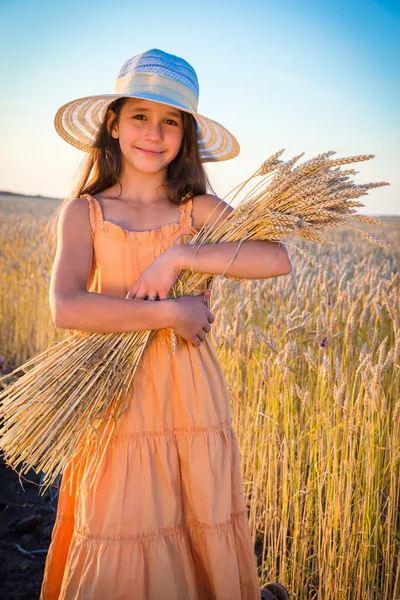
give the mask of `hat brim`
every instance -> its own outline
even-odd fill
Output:
[[[164,99],[153,94],[140,95],[110,94],[97,96],[90,96],[70,101],[59,108],[55,116],[54,125],[57,132],[65,141],[77,148],[86,152],[90,152],[94,139],[106,113],[108,106],[117,99],[125,97],[134,98],[143,98],[174,107],[191,114],[195,117],[198,125],[198,142],[201,162],[212,162],[228,160],[237,156],[240,151],[240,146],[235,137],[221,124],[198,113],[190,110],[176,103]]]

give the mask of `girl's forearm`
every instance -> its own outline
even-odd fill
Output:
[[[290,273],[292,269],[291,261],[286,247],[282,242],[256,241],[243,241],[235,257],[239,242],[232,242],[209,244],[204,244],[198,247],[186,244],[172,247],[166,252],[170,252],[177,268],[183,270],[192,270],[198,273],[207,273],[213,275],[224,275],[228,277],[250,279],[261,279],[275,277]]]
[[[60,328],[81,331],[105,333],[114,332],[123,332],[159,329],[173,327],[174,321],[174,299],[169,299],[155,302],[135,299],[125,299],[98,293],[83,291],[64,297],[51,298],[50,303],[54,324]]]

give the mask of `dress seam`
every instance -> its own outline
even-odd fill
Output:
[[[103,226],[97,227],[94,231],[94,236],[102,235],[110,240],[117,242],[123,241],[129,243],[149,244],[156,243],[160,244],[168,240],[173,237],[178,233],[182,231],[181,235],[188,235],[192,236],[198,233],[197,230],[193,229],[186,223],[181,224],[177,223],[168,224],[167,227],[176,229],[169,234],[155,235],[153,239],[149,236],[143,236],[143,239],[140,239],[134,235],[129,234],[142,233],[152,234],[153,232],[158,230],[139,232],[125,231],[121,229],[113,223],[105,221]],[[184,231],[182,230],[189,229],[189,231]],[[117,230],[113,230],[115,226]]]
[[[163,528],[159,530],[146,533],[144,532],[130,535],[112,536],[105,536],[101,534],[97,534],[87,533],[75,527],[74,535],[83,538],[88,541],[107,541],[114,542],[139,540],[149,538],[157,539],[168,536],[175,535],[181,532],[186,528],[194,528],[205,532],[208,531],[222,530],[230,527],[238,520],[246,516],[247,520],[247,508],[231,514],[231,518],[225,521],[218,523],[205,523],[195,519],[185,519],[178,526]]]
[[[175,435],[181,433],[183,434],[210,433],[232,427],[233,418],[232,417],[225,421],[215,425],[200,427],[178,427],[169,429],[162,431],[151,431],[145,432],[113,434],[111,439],[130,438],[157,437]]]

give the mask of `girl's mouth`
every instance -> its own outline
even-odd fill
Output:
[[[161,154],[163,152],[157,151],[153,151],[147,150],[137,147],[137,149],[146,155],[152,156],[156,156]]]

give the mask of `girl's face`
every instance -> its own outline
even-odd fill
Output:
[[[111,135],[119,141],[122,157],[122,165],[124,169],[129,165],[142,172],[155,173],[167,168],[169,164],[178,154],[183,138],[183,124],[181,111],[172,107],[148,100],[129,98],[122,107],[120,114],[119,122],[112,128]]]

